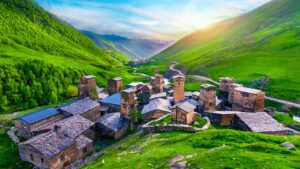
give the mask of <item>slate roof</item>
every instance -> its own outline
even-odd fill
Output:
[[[92,140],[82,135],[81,135],[75,139],[76,143],[76,146],[78,150],[81,150],[82,149],[93,142]]]
[[[102,100],[108,97],[110,95],[103,93],[98,93],[98,98]]]
[[[192,93],[192,95],[196,96],[200,96],[200,92],[195,91],[195,92]]]
[[[93,75],[86,75],[82,77],[86,78],[95,78],[95,76]]]
[[[193,110],[197,107],[189,101],[185,100],[186,101],[183,101],[179,103],[176,104],[175,107],[179,108],[186,112],[187,113],[192,112],[190,111],[195,111]]]
[[[170,104],[169,100],[164,100],[166,99],[157,98],[159,99],[151,100],[148,104],[143,107],[142,114],[145,114],[151,112],[155,110],[159,110],[167,112],[168,112],[172,113],[171,112],[170,108],[169,110]]]
[[[29,124],[33,124],[48,118],[56,115],[60,113],[61,113],[61,111],[55,108],[48,108],[46,109],[41,110],[25,115],[24,115],[20,117],[19,117],[15,119],[20,119],[24,121]]]
[[[100,105],[99,103],[95,101],[90,99],[91,98],[86,98],[78,100],[77,100],[71,103],[60,107],[59,109],[65,112],[67,112],[73,115],[80,115],[90,110],[91,110]]]
[[[144,91],[149,91],[153,88],[152,85],[146,84],[142,86],[138,89]]]
[[[236,114],[239,119],[243,121],[243,123],[247,125],[252,132],[269,132],[284,131],[288,130],[288,129],[271,117],[271,116],[264,112],[259,112],[257,113],[238,113]]]
[[[181,78],[185,78],[185,76],[181,75],[177,75],[172,77],[174,78],[172,79]]]
[[[216,106],[220,105],[223,101],[219,99],[218,98],[217,96],[216,99]]]
[[[108,113],[101,117],[95,122],[98,123],[99,123],[108,128],[114,131],[115,132],[119,131],[121,129],[130,122],[126,119],[121,117],[121,114],[118,112],[115,113]]]
[[[192,92],[186,92],[184,93],[185,97],[191,97],[192,96]]]
[[[250,88],[245,88],[247,87],[239,86],[241,87],[237,87],[233,90],[241,91],[239,92],[244,92],[253,94],[257,94],[261,92],[261,90],[254,89]]]
[[[144,85],[144,83],[142,82],[133,82],[131,83],[127,86],[133,87],[137,87],[139,85]]]
[[[104,99],[99,102],[101,103],[112,104],[116,105],[120,105],[121,101],[121,97],[120,93],[116,93],[112,95],[108,97],[107,97]]]
[[[166,96],[166,92],[164,92],[160,93],[151,95],[150,100],[156,99],[159,98],[166,98],[167,94]]]

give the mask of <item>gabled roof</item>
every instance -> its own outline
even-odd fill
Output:
[[[192,92],[187,91],[189,92],[184,92],[185,97],[191,97],[192,96]]]
[[[149,104],[148,104],[143,107],[142,114],[147,114],[145,113],[151,112],[155,110],[159,110],[171,113],[171,112],[170,108],[169,110],[170,104],[169,100],[164,100],[166,99],[157,98],[159,99],[151,100]]]
[[[172,77],[174,78],[172,79],[181,78],[185,78],[185,76],[181,75],[176,75]]]
[[[146,84],[142,86],[138,89],[144,91],[149,91],[153,88],[152,85],[148,84]]]
[[[108,97],[107,97],[104,99],[99,102],[101,103],[112,104],[116,105],[120,105],[121,101],[121,97],[120,93],[116,93],[112,95]]]
[[[78,100],[77,100],[73,102],[60,107],[59,109],[65,112],[69,113],[73,115],[80,115],[90,110],[91,110],[100,105],[99,103],[95,101],[90,99],[91,98],[86,98]]]
[[[195,111],[193,110],[197,107],[195,105],[190,102],[186,100],[186,101],[181,102],[176,104],[175,107],[181,109],[187,113],[188,113],[192,111]]]
[[[160,93],[151,95],[150,100],[156,99],[159,98],[166,98],[167,97],[166,92],[162,92],[164,93]]]
[[[130,122],[128,121],[130,120],[121,117],[121,114],[118,112],[114,113],[108,113],[103,116],[96,121],[96,123],[100,123],[102,125],[116,132],[117,131],[121,129]]]
[[[49,108],[41,110],[25,115],[22,116],[17,118],[18,119],[20,119],[24,121],[29,124],[33,124],[48,118],[56,115],[60,113],[61,113],[61,111],[55,108]]]
[[[280,123],[278,122],[265,112],[258,112],[256,113],[238,113],[236,114],[239,119],[243,121],[243,123],[247,125],[252,132],[271,132],[284,131],[289,129],[285,127]]]
[[[133,87],[137,87],[139,85],[144,85],[144,83],[142,82],[132,82],[127,86]]]
[[[116,81],[122,80],[122,78],[120,77],[116,77],[112,79]]]

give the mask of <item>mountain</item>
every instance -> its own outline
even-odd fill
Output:
[[[92,41],[73,27],[49,13],[32,0],[1,0],[0,3],[0,98],[0,113],[24,109],[37,106],[58,102],[74,95],[77,91],[70,85],[77,85],[78,77],[84,74],[93,74],[97,76],[97,81],[99,85],[106,85],[106,79],[116,76],[121,76],[126,79],[131,78],[131,74],[127,73],[127,68],[122,63],[130,60],[123,53],[100,49],[95,46]]]
[[[182,66],[186,68],[189,74],[195,74],[208,76],[217,79],[222,76],[231,76],[236,78],[239,82],[249,86],[263,88],[269,95],[294,100],[300,100],[300,71],[299,67],[300,59],[300,1],[290,0],[274,0],[248,13],[241,16],[219,22],[208,27],[197,31],[188,35],[161,53],[153,57],[161,62],[166,61],[176,60],[180,62]],[[261,83],[263,79],[269,79],[267,82]]]
[[[84,34],[90,38],[99,48],[110,49],[117,51],[118,50],[124,53],[133,59],[139,59],[148,58],[160,52],[168,47],[175,42],[171,41],[156,40],[142,39],[131,39],[117,35],[101,35],[88,31],[80,31]]]

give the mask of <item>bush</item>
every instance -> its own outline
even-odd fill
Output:
[[[73,85],[69,85],[67,88],[67,92],[66,90],[67,94],[67,97],[74,97],[78,96],[78,88],[77,87]]]

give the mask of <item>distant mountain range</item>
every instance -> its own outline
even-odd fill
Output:
[[[206,28],[197,31],[188,35],[166,50],[152,58],[158,61],[175,60],[179,61],[183,67],[187,69],[189,74],[195,74],[208,76],[217,79],[222,76],[232,76],[238,79],[242,83],[252,86],[263,79],[270,79],[267,84],[260,86],[255,86],[266,90],[268,95],[295,100],[300,100],[300,67],[299,69],[300,57],[300,0],[274,0],[248,13],[241,16],[219,22]]]
[[[154,40],[148,39],[132,39],[117,35],[102,35],[94,33],[89,31],[83,31],[85,30],[81,31],[81,32],[91,39],[95,44],[98,47],[103,49],[107,49],[118,50],[124,53],[133,59],[139,59],[148,58],[162,51],[167,48],[175,42],[173,41]]]

